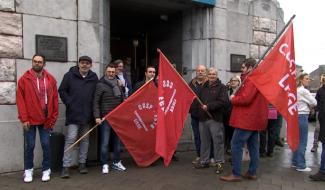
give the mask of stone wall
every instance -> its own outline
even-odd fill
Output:
[[[32,57],[35,53],[35,34],[63,37],[67,37],[68,51],[68,62],[46,62],[46,69],[54,75],[59,86],[64,75],[70,67],[76,64],[79,56],[84,55],[88,55],[94,59],[93,69],[99,76],[103,64],[108,62],[110,56],[109,51],[109,19],[108,15],[109,5],[109,0],[48,0],[44,1],[34,0],[0,0],[0,113],[0,129],[1,127],[0,138],[4,141],[0,145],[0,173],[21,170],[23,169],[23,131],[20,123],[17,118],[17,111],[15,98],[16,86],[17,81],[23,74],[27,70],[31,68],[31,61]],[[65,121],[65,108],[60,100],[59,109],[59,118],[53,131],[65,133],[64,123]],[[35,167],[39,167],[41,162],[41,149],[38,142],[35,149]],[[92,137],[94,142],[89,149],[97,150],[97,137]],[[94,151],[90,153],[90,159],[96,159],[98,154]]]
[[[217,68],[219,72],[219,77],[225,84],[235,73],[230,72],[230,54],[239,54],[258,59],[264,52],[284,26],[283,19],[283,12],[276,0],[218,0],[215,8],[194,8],[183,13],[183,66],[187,67],[189,71],[185,78],[188,82],[195,74],[195,67],[199,64]]]

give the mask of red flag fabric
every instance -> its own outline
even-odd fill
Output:
[[[145,167],[150,165],[160,157],[155,151],[156,134],[157,114],[157,96],[157,88],[152,80],[150,81],[129,97],[120,105],[107,115],[105,117],[119,137],[137,164],[137,165],[141,167]]]
[[[183,130],[184,124],[186,118],[191,104],[193,100],[196,96],[169,62],[165,56],[159,51],[159,64],[158,87],[158,117],[156,137],[156,151],[160,156],[164,158],[164,165],[168,166],[175,151]]]
[[[296,75],[295,55],[294,48],[294,40],[293,25],[291,22],[286,31],[276,45],[252,73],[249,78],[263,95],[281,114],[287,120],[287,139],[289,146],[292,150],[296,150],[299,143],[298,111],[297,108]]]

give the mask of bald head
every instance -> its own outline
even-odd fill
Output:
[[[196,68],[196,79],[199,80],[204,80],[206,77],[206,67],[203,65],[198,65]]]

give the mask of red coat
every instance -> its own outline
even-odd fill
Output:
[[[230,125],[233,127],[253,131],[258,131],[265,130],[267,126],[268,116],[268,102],[257,89],[251,81],[247,79],[239,90],[232,99],[231,102],[233,106],[230,119]]]
[[[47,91],[48,101],[47,107],[48,115],[45,119],[45,114],[41,106],[37,91],[37,86],[32,82],[35,77],[31,70],[27,70],[24,74],[18,81],[17,91],[16,96],[16,100],[18,111],[18,117],[21,122],[28,122],[32,125],[40,125],[44,124],[45,128],[53,128],[58,116],[58,94],[57,90],[56,81],[54,77],[45,70],[42,71],[46,80]]]

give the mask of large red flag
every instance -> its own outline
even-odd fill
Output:
[[[138,166],[145,167],[150,165],[160,157],[155,151],[156,134],[157,114],[157,88],[152,80],[137,91],[129,97],[124,102],[111,112],[107,115],[105,117],[126,147]]]
[[[296,150],[299,142],[298,114],[297,107],[296,77],[295,53],[294,50],[294,41],[293,24],[291,23],[288,27],[286,31],[276,45],[265,58],[252,73],[249,78],[263,95],[281,114],[285,118],[287,122],[287,140],[289,145],[292,150]]]
[[[156,139],[156,152],[164,158],[164,162],[165,166],[168,166],[175,151],[182,132],[184,126],[184,122],[188,113],[190,106],[193,100],[196,96],[173,67],[168,61],[166,57],[159,50],[159,58],[158,93],[158,117]]]

